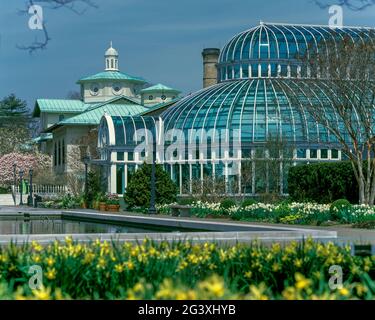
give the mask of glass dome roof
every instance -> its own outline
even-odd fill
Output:
[[[331,89],[332,83],[323,80],[319,82],[299,79],[252,79],[234,80],[220,83],[200,91],[185,98],[159,116],[164,120],[164,130],[179,130],[183,131],[187,143],[195,143],[192,137],[188,134],[191,129],[219,130],[228,129],[230,136],[236,129],[240,134],[241,143],[255,144],[266,142],[269,137],[279,137],[294,144],[303,145],[335,143],[335,138],[323,127],[316,124],[305,110],[305,100],[315,96],[321,104],[327,105],[327,113],[332,111],[329,101],[329,96],[324,93]],[[301,105],[296,105],[296,101],[300,101]]]
[[[219,63],[220,79],[225,80],[254,77],[263,76],[275,76],[279,75],[288,76],[297,76],[297,68],[298,62],[296,58],[303,55],[307,52],[315,51],[319,54],[327,54],[327,52],[319,52],[319,50],[336,50],[329,44],[335,43],[348,37],[354,42],[368,39],[375,40],[374,29],[357,27],[331,28],[327,26],[298,25],[276,24],[260,23],[260,25],[234,36],[224,47],[220,54]],[[293,69],[288,71],[288,66]],[[265,64],[263,67],[258,64]]]

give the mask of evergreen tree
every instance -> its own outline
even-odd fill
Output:
[[[0,102],[0,128],[9,127],[13,127],[18,126],[25,127],[30,119],[30,114],[28,108],[27,110],[27,105],[26,101],[19,99],[13,94],[12,94],[7,97],[3,98]]]
[[[29,127],[31,119],[26,102],[18,98],[13,94],[0,100],[0,156],[17,151],[21,150],[23,145],[27,144],[30,140],[30,129]]]
[[[132,174],[124,196],[128,208],[139,207],[148,207],[150,203],[151,191],[151,165],[147,164],[143,164],[136,172]],[[163,169],[161,165],[157,165],[155,173],[156,181],[156,204],[168,204],[176,201],[177,191],[177,187],[166,172]]]

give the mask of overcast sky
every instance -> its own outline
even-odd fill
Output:
[[[259,23],[259,21],[316,24],[328,24],[329,14],[327,9],[321,9],[311,0],[116,0],[90,0],[98,4],[98,9],[90,8],[82,15],[78,15],[64,8],[56,10],[44,9],[44,17],[51,39],[46,50],[30,54],[17,48],[17,45],[26,45],[32,42],[35,38],[42,39],[42,32],[28,29],[29,16],[18,12],[25,7],[25,0],[0,0],[0,98],[13,93],[26,100],[31,108],[37,98],[66,98],[69,91],[79,91],[76,83],[78,79],[104,70],[104,53],[111,40],[120,54],[120,71],[142,77],[153,83],[162,83],[182,90],[185,94],[202,88],[202,71],[201,52],[204,47],[221,47],[234,35]],[[375,6],[363,12],[355,12],[345,9],[344,25],[375,26]]]

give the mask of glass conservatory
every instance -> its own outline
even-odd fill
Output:
[[[331,107],[330,99],[334,84],[326,79],[310,82],[311,77],[320,77],[300,68],[295,57],[310,48],[318,48],[318,44],[328,38],[338,41],[345,35],[356,41],[363,41],[368,29],[356,28],[332,29],[325,27],[260,24],[256,27],[240,34],[231,39],[221,52],[218,67],[220,83],[190,95],[168,108],[158,118],[137,116],[117,117],[103,116],[99,130],[99,147],[102,163],[106,165],[109,191],[124,194],[130,175],[143,163],[152,160],[153,137],[156,137],[157,156],[156,161],[162,165],[179,187],[180,194],[193,193],[197,181],[203,182],[207,177],[224,181],[224,192],[231,195],[255,195],[268,192],[287,193],[287,173],[290,166],[300,163],[309,163],[319,161],[339,161],[344,157],[335,138],[322,126],[313,121],[304,109],[306,103],[319,103],[334,119],[338,118]],[[337,127],[343,126],[337,119]]]

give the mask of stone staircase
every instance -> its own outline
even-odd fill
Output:
[[[12,194],[0,194],[0,206],[14,206],[14,202],[13,199]]]

